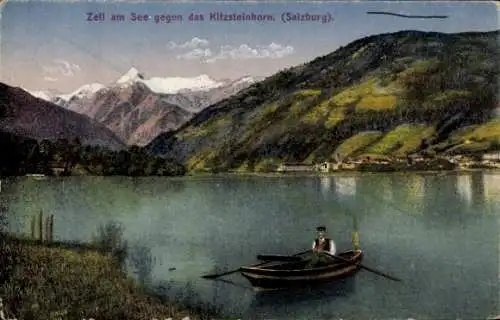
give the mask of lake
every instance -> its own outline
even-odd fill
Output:
[[[27,177],[3,182],[0,198],[9,211],[9,229],[20,234],[28,234],[28,217],[41,209],[55,216],[54,235],[55,240],[75,240],[90,241],[100,226],[117,221],[124,227],[124,237],[137,255],[150,253],[152,257],[150,276],[153,284],[170,282],[169,295],[187,286],[191,295],[205,302],[222,305],[225,313],[245,319],[482,319],[499,314],[500,200],[500,174],[492,172],[467,173],[343,174],[335,176],[297,176],[275,177],[251,176],[215,176],[172,178],[76,177],[37,179]],[[204,280],[200,276],[221,269],[256,263],[256,254],[293,254],[311,247],[316,225],[325,224],[339,251],[350,249],[354,216],[357,220],[361,246],[365,253],[363,264],[402,279],[402,284],[363,270],[350,279],[310,291],[257,294],[251,290],[247,281],[238,274],[222,277],[223,281]]]

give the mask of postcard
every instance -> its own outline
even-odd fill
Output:
[[[9,0],[1,2],[0,59],[0,319],[144,320],[251,319],[500,319],[500,199],[499,6],[491,1],[123,1],[31,1]]]

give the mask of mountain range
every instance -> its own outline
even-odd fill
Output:
[[[114,150],[119,150],[125,148],[125,144],[110,130],[103,125],[85,116],[63,108],[55,104],[33,96],[22,88],[10,86],[0,82],[0,132],[8,134],[40,140],[46,139],[51,140],[66,139],[70,141],[74,140],[78,138],[82,144],[102,146]]]
[[[190,78],[174,77],[161,78],[157,77],[147,79],[136,68],[132,68],[116,81],[108,85],[93,83],[85,85],[69,94],[56,94],[48,92],[33,92],[34,95],[57,104],[67,109],[87,116],[105,125],[129,145],[135,145],[144,146],[160,133],[176,129],[187,121],[204,108],[228,97],[261,79],[247,76],[234,80],[225,80],[217,81],[205,75]]]
[[[339,159],[397,156],[403,157],[412,153],[445,154],[481,152],[500,148],[500,123],[498,98],[499,52],[499,31],[458,33],[452,34],[408,30],[392,33],[375,35],[359,39],[329,54],[318,57],[307,63],[284,70],[204,109],[175,131],[161,134],[146,147],[149,152],[174,158],[186,165],[190,171],[217,169],[257,170],[285,162],[309,163]]]

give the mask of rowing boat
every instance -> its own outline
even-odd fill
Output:
[[[249,281],[256,291],[261,291],[278,290],[293,287],[299,287],[327,283],[353,275],[360,269],[360,265],[363,255],[362,250],[348,250],[337,255],[346,261],[334,259],[329,262],[322,265],[310,268],[307,266],[311,258],[299,261],[291,262],[281,262],[271,261],[265,264],[243,267],[239,268],[240,274]]]

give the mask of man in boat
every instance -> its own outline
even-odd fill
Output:
[[[336,251],[336,247],[334,241],[326,236],[326,226],[320,226],[316,228],[317,232],[317,237],[314,241],[312,246],[313,256],[310,262],[307,267],[309,268],[322,265],[331,261],[332,258],[322,252],[327,252],[332,255],[335,255]]]

